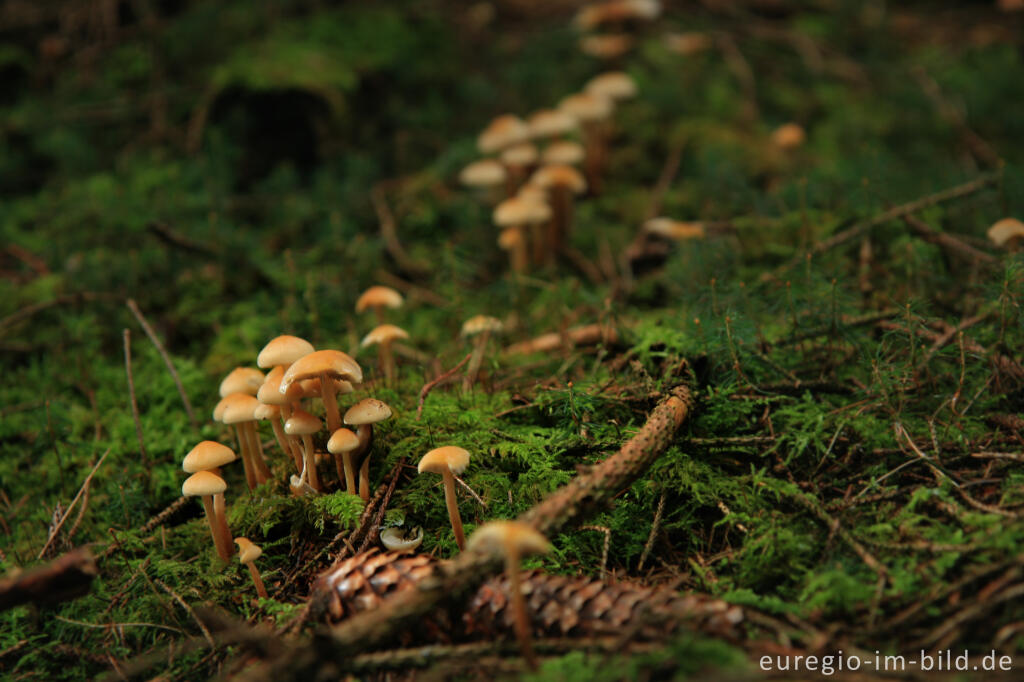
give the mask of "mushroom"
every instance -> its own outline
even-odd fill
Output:
[[[573,166],[563,165],[549,165],[541,168],[531,177],[530,183],[549,190],[551,198],[551,208],[553,215],[548,236],[549,240],[548,247],[551,253],[559,253],[563,249],[570,234],[573,218],[573,195],[583,193],[587,187],[585,178]]]
[[[352,460],[353,454],[360,446],[360,441],[356,433],[347,428],[341,427],[334,432],[327,443],[327,449],[334,456],[339,480],[345,482],[347,494],[357,494],[357,487],[355,477],[355,468]]]
[[[528,122],[532,138],[552,141],[557,140],[574,131],[578,128],[578,122],[574,117],[563,111],[555,109],[547,109],[537,111],[529,117]]]
[[[403,298],[399,292],[392,288],[375,284],[363,292],[357,300],[355,312],[360,313],[371,307],[374,311],[378,324],[384,324],[383,308],[397,309],[403,305]]]
[[[476,381],[483,359],[487,344],[492,334],[502,332],[504,325],[499,319],[484,315],[477,315],[463,322],[461,336],[473,338],[473,350],[464,381],[464,390],[469,390]]]
[[[511,197],[517,188],[523,181],[532,168],[536,165],[539,154],[536,146],[529,142],[523,142],[509,147],[501,152],[500,159],[507,172],[506,194]]]
[[[492,159],[484,159],[471,163],[460,172],[459,179],[463,185],[481,190],[488,203],[495,203],[499,200],[501,195],[496,190],[502,187],[507,195],[511,193],[508,183],[508,174],[504,165],[499,161]]]
[[[999,247],[1005,247],[1014,252],[1024,241],[1024,223],[1015,218],[1008,217],[1000,220],[993,224],[987,231],[987,235],[992,242]]]
[[[530,128],[518,116],[507,114],[494,118],[477,138],[477,146],[480,152],[484,154],[496,153],[515,144],[527,141],[530,136]]]
[[[335,350],[320,350],[305,356],[291,365],[282,378],[279,389],[285,395],[293,382],[318,377],[321,381],[321,397],[325,408],[328,428],[331,433],[341,426],[336,396],[337,386],[331,379],[337,379],[354,383],[361,383],[363,379],[362,371],[357,362],[345,353]]]
[[[259,572],[255,565],[255,561],[262,555],[262,549],[257,545],[253,543],[245,537],[239,537],[234,539],[235,544],[239,546],[239,559],[240,563],[247,566],[251,575],[256,588],[257,594],[260,598],[268,598],[268,594]]]
[[[706,228],[703,222],[695,221],[679,221],[664,217],[657,217],[647,220],[643,225],[643,231],[648,234],[655,235],[671,241],[680,241],[694,239],[703,239],[706,235]]]
[[[786,123],[776,128],[771,134],[771,142],[777,148],[783,151],[790,151],[802,146],[806,138],[806,134],[803,128],[799,125],[795,123]]]
[[[576,165],[585,160],[585,150],[579,143],[569,140],[565,141],[558,141],[547,145],[541,157],[544,164]]]
[[[186,456],[183,461],[182,468],[187,473],[193,474],[203,471],[208,471],[219,476],[221,467],[237,459],[236,453],[228,447],[214,441],[205,440],[196,445]],[[214,523],[217,528],[219,546],[226,546],[230,549],[231,535],[226,522],[226,506],[223,492],[213,494],[212,498],[214,513]]]
[[[262,372],[254,368],[240,367],[235,367],[222,381],[219,388],[219,395],[222,398],[235,393],[242,393],[255,396],[265,379]]]
[[[362,458],[359,473],[359,494],[364,501],[369,501],[369,464],[373,442],[373,424],[387,419],[392,416],[392,409],[384,402],[373,398],[365,398],[347,410],[344,416],[344,421],[347,425],[357,427],[357,434],[359,442],[359,448],[356,455]]]
[[[285,369],[298,359],[315,351],[313,345],[299,337],[288,335],[280,335],[267,343],[257,356],[257,366],[266,369],[280,367]]]
[[[280,384],[286,370],[285,365],[277,365],[268,374],[264,383],[257,394],[257,399],[262,403],[279,407],[280,411],[279,415],[282,426],[291,417],[293,407],[304,395],[301,385],[297,383],[291,385],[285,393],[280,392]],[[286,440],[296,467],[296,471],[301,471],[303,458],[299,439],[290,437],[286,435]]]
[[[616,102],[635,97],[637,93],[637,88],[634,80],[627,73],[620,71],[612,71],[603,73],[591,79],[584,87],[584,91],[593,94],[611,99]]]
[[[388,528],[381,532],[380,539],[385,548],[391,551],[412,551],[421,545],[424,536],[422,527],[418,527],[411,529],[405,529],[393,526]]]
[[[379,345],[378,358],[378,363],[384,375],[385,383],[392,386],[395,380],[396,368],[391,348],[394,341],[409,338],[408,332],[392,324],[383,324],[378,326],[365,336],[360,344],[363,348],[375,345]]]
[[[579,122],[582,130],[586,161],[585,166],[586,179],[593,193],[599,195],[601,187],[601,178],[605,165],[607,140],[606,139],[607,124],[614,110],[614,102],[609,98],[588,92],[568,96],[560,102],[559,109],[573,117]]]
[[[529,229],[530,239],[533,244],[534,261],[543,262],[546,258],[545,241],[542,237],[542,225],[551,218],[551,210],[545,203],[520,195],[516,195],[498,205],[493,213],[493,219],[495,224],[504,230],[517,229],[525,233]],[[525,253],[513,252],[513,270],[518,262],[529,259]],[[527,246],[525,238],[519,248],[525,250]]]
[[[446,504],[458,548],[465,550],[465,538],[457,502],[454,476],[463,472],[469,464],[470,453],[465,449],[455,446],[446,446],[430,450],[420,461],[418,467],[418,473],[434,473],[442,475],[444,487]]]
[[[522,274],[527,271],[529,263],[528,249],[525,235],[521,226],[514,225],[501,230],[498,239],[498,246],[503,250],[509,252],[510,266],[513,273]]]
[[[223,424],[236,426],[241,451],[243,460],[243,464],[247,464],[252,473],[252,480],[255,485],[250,484],[250,489],[271,479],[272,475],[264,460],[261,442],[256,430],[256,420],[255,411],[262,404],[252,395],[236,393],[225,398],[226,404],[222,413]]]
[[[253,414],[257,421],[262,421],[266,420],[270,422],[277,442],[282,453],[287,457],[292,457],[291,445],[284,431],[280,416],[281,410],[280,406],[262,403],[254,410]]]
[[[321,427],[321,420],[315,416],[301,409],[295,408],[292,415],[285,424],[285,432],[290,435],[302,436],[304,451],[304,463],[300,479],[309,483],[312,488],[318,492],[322,490],[317,473],[316,463],[312,437]]]
[[[535,670],[538,664],[532,648],[530,636],[531,629],[522,590],[520,570],[520,560],[522,556],[548,553],[552,547],[545,537],[528,524],[515,521],[493,521],[483,525],[474,532],[469,541],[469,550],[504,558],[506,575],[514,620],[515,633],[524,657]]]
[[[225,535],[222,529],[226,529],[226,522],[222,523],[218,518],[213,499],[214,495],[222,495],[226,489],[226,484],[223,479],[210,471],[198,471],[186,479],[182,487],[182,495],[186,497],[196,496],[201,498],[217,553],[222,559],[229,560],[233,552],[230,542],[230,534]]]

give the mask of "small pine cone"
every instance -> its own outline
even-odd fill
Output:
[[[620,635],[633,629],[633,638],[657,639],[674,626],[683,625],[719,636],[736,639],[736,626],[744,617],[739,607],[700,594],[681,594],[669,589],[648,587],[626,582],[609,584],[599,580],[549,575],[533,570],[522,575],[522,587],[535,637]],[[337,622],[353,614],[376,608],[389,594],[413,588],[419,581],[432,575],[440,562],[432,557],[401,552],[381,552],[375,549],[345,560],[319,577],[314,584],[311,599],[314,614]],[[486,582],[471,600],[457,631],[444,611],[422,621],[420,631],[405,633],[403,644],[426,641],[445,642],[479,638],[514,637],[507,578],[503,575]]]
[[[736,626],[742,619],[742,609],[723,601],[699,594],[681,594],[669,589],[649,587],[626,582],[610,584],[599,580],[549,575],[536,570],[522,575],[522,587],[535,637],[620,635],[634,628],[636,638],[657,639],[671,628],[685,623],[691,628],[730,638],[736,637]],[[486,582],[477,593],[463,616],[466,635],[470,637],[514,636],[514,617],[509,606],[509,585],[506,577],[502,576]]]

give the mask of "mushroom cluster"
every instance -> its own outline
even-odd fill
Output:
[[[600,74],[589,81],[580,92],[565,97],[555,108],[538,110],[525,119],[510,113],[494,118],[477,138],[478,151],[489,157],[470,163],[458,176],[463,184],[482,193],[486,203],[493,206],[492,220],[499,229],[498,246],[508,252],[511,271],[522,274],[529,269],[550,264],[567,248],[572,229],[574,200],[586,192],[600,194],[608,157],[608,146],[613,134],[611,120],[618,103],[636,95],[637,89],[632,78],[621,70]]]

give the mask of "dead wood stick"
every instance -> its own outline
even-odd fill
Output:
[[[151,469],[144,441],[144,435],[141,423],[132,369],[131,346],[131,334],[129,328],[123,328],[123,336],[124,358],[131,410],[139,448],[140,457],[147,471]]]
[[[473,354],[469,352],[464,359],[451,369],[443,373],[423,386],[419,395],[418,405],[416,415],[417,421],[420,421],[426,398],[433,389],[442,383],[453,378],[456,373],[470,360]]]
[[[989,357],[996,370],[1017,381],[1024,381],[1024,367],[1011,358],[999,353],[992,352],[971,339],[964,337],[964,347],[968,352],[985,357]],[[919,324],[913,331],[900,324],[886,320],[882,320],[876,323],[879,328],[889,331],[897,331],[905,333],[912,333],[933,343],[941,341],[944,333],[948,333],[956,328],[943,321],[936,321],[935,325],[941,329],[942,334]]]
[[[359,614],[332,628],[328,635],[330,643],[298,650],[294,658],[275,665],[278,674],[286,674],[297,680],[316,667],[327,655],[340,668],[347,666],[353,655],[372,650],[440,607],[460,607],[483,581],[500,571],[503,566],[502,560],[477,552],[464,552],[430,578],[423,580],[416,589],[400,592],[383,602],[379,608]],[[635,435],[617,452],[548,497],[519,518],[549,537],[579,522],[589,513],[605,504],[644,473],[674,440],[676,432],[690,414],[693,402],[691,391],[682,385],[673,389],[661,400]]]
[[[595,344],[601,342],[614,343],[618,338],[617,330],[610,326],[596,323],[569,329],[565,335],[558,332],[553,332],[522,342],[517,343],[505,348],[504,353],[510,355],[539,353],[553,351],[568,345],[574,346]]]
[[[129,298],[125,303],[135,317],[155,347],[162,358],[177,388],[194,431],[198,432],[199,425],[180,378],[167,352],[159,338],[144,316],[135,301]]]
[[[990,172],[982,175],[969,182],[896,206],[868,219],[857,222],[846,229],[814,245],[811,249],[801,252],[779,267],[762,275],[760,281],[768,281],[779,278],[783,273],[801,264],[809,257],[823,253],[857,238],[877,226],[912,213],[916,213],[927,207],[968,196],[975,193],[988,186],[996,183],[1000,176],[1000,172]]]
[[[90,483],[92,478],[104,461],[110,452],[109,447],[94,466],[85,479],[83,484],[63,515],[50,533],[49,537],[43,547],[38,554],[37,559],[43,558],[52,543],[59,533],[61,528],[68,518],[72,510],[78,501],[82,496]]]
[[[24,603],[49,604],[64,602],[86,594],[98,571],[94,558],[86,548],[77,548],[44,565],[7,579],[0,580],[0,612]]]
[[[945,249],[951,254],[970,261],[992,266],[999,262],[997,258],[970,245],[952,234],[935,230],[925,222],[915,216],[909,214],[902,216],[902,220],[910,227],[913,232],[929,243],[933,243]]]

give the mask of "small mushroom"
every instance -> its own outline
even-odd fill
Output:
[[[215,495],[222,495],[226,489],[226,484],[223,479],[210,471],[198,471],[186,479],[182,487],[182,495],[186,497],[193,496],[200,497],[205,511],[215,547],[219,556],[223,559],[229,560],[233,552],[231,545],[230,533],[225,534],[226,522],[219,519],[215,508],[213,499]]]
[[[298,359],[315,351],[313,345],[299,337],[288,335],[280,335],[267,343],[257,356],[257,363],[258,367],[266,369],[281,367],[285,369]]]
[[[572,115],[557,109],[544,109],[534,113],[529,117],[528,122],[531,137],[552,142],[562,138],[578,129],[578,122]]]
[[[790,151],[802,146],[806,138],[806,134],[803,128],[799,125],[795,123],[786,123],[776,128],[771,134],[771,142],[777,148],[783,151]]]
[[[457,502],[454,476],[463,472],[469,464],[470,453],[465,449],[455,446],[446,446],[434,449],[425,454],[418,466],[418,473],[434,473],[442,475],[444,487],[446,504],[457,545],[461,551],[465,549],[465,538]]]
[[[255,396],[265,379],[262,372],[253,368],[241,367],[237,367],[228,374],[222,381],[219,388],[219,394],[222,398],[235,393],[242,393]]]
[[[205,440],[199,443],[187,454],[182,463],[183,470],[187,473],[193,474],[202,471],[208,471],[219,476],[221,467],[237,459],[236,453],[228,447],[214,441]],[[230,541],[231,535],[226,522],[226,505],[223,492],[212,494],[214,521],[217,527],[218,539],[222,546],[227,546],[230,550]]]
[[[414,550],[420,546],[424,536],[422,527],[418,527],[411,529],[406,529],[399,527],[390,527],[381,532],[380,539],[385,548],[391,551],[410,551]]]
[[[513,145],[527,141],[530,136],[530,130],[527,124],[517,116],[510,114],[506,114],[497,117],[490,122],[485,130],[481,132],[477,139],[477,147],[482,154],[490,154],[498,152]]]
[[[569,140],[550,143],[545,149],[542,156],[542,162],[546,164],[577,165],[585,160],[586,154],[583,146],[576,142]]]
[[[1012,217],[1008,217],[1000,220],[995,223],[988,229],[987,234],[989,238],[996,246],[1014,251],[1017,250],[1024,241],[1024,222]]]
[[[473,350],[466,373],[463,386],[464,390],[469,390],[476,381],[482,364],[487,344],[492,334],[500,333],[504,327],[500,319],[484,315],[477,315],[464,322],[461,331],[462,336],[473,339]]]
[[[546,244],[542,236],[542,226],[551,218],[551,210],[546,204],[522,195],[517,195],[498,204],[493,213],[493,222],[504,230],[515,229],[519,230],[525,235],[528,231],[530,235],[529,241],[533,243],[534,259],[541,263],[545,259]],[[513,269],[523,261],[528,259],[526,252],[527,244],[525,239],[519,247],[524,253],[513,252]]]
[[[282,423],[280,417],[281,410],[279,406],[261,403],[254,411],[253,414],[257,421],[269,421],[280,449],[287,458],[292,456],[290,444],[287,436],[284,432]]]
[[[552,217],[548,238],[548,247],[551,253],[560,253],[566,244],[572,230],[573,214],[573,196],[584,192],[587,187],[586,180],[574,167],[566,165],[549,165],[541,168],[532,176],[529,182],[550,191]]]
[[[635,97],[637,93],[637,87],[635,82],[627,73],[620,71],[613,71],[603,73],[591,79],[584,87],[584,91],[590,93],[609,98],[615,101],[619,101]]]
[[[378,361],[384,375],[385,383],[392,386],[395,380],[396,368],[391,346],[396,340],[409,338],[408,332],[392,324],[382,324],[375,328],[362,339],[361,347],[367,347],[373,345],[379,345]]]
[[[347,428],[342,427],[334,431],[327,444],[328,451],[334,456],[339,480],[345,482],[347,494],[357,494],[357,488],[355,474],[355,467],[353,463],[353,453],[360,448],[360,440],[356,433]]]
[[[524,657],[535,670],[538,664],[531,645],[531,629],[522,590],[520,570],[520,561],[523,556],[548,553],[552,547],[545,537],[532,527],[525,523],[514,521],[492,521],[476,529],[469,541],[469,550],[504,558],[505,567],[513,613],[515,633]]]
[[[257,432],[255,411],[261,404],[258,399],[251,395],[236,393],[225,397],[226,405],[222,413],[222,421],[227,425],[234,425],[237,430],[244,465],[247,463],[252,472],[252,480],[255,485],[260,485],[271,479],[272,475],[264,459],[261,442]],[[256,486],[250,483],[250,489]],[[247,473],[247,482],[249,477]]]
[[[603,173],[607,156],[607,135],[608,123],[614,110],[614,103],[612,99],[589,92],[585,92],[568,96],[560,102],[559,109],[574,117],[582,129],[585,154],[585,176],[593,194],[600,194]]]
[[[392,288],[375,284],[363,292],[357,300],[356,307],[356,312],[361,313],[368,309],[373,309],[378,324],[384,324],[384,308],[395,309],[400,308],[404,301],[400,293]]]
[[[508,179],[508,173],[505,166],[499,161],[492,159],[484,159],[471,163],[460,172],[459,179],[462,184],[468,187],[480,190],[488,204],[500,200],[502,189],[507,194],[509,190],[507,183]]]
[[[281,379],[279,393],[286,394],[293,382],[318,377],[321,381],[321,397],[324,404],[328,428],[332,432],[341,426],[339,410],[336,399],[337,385],[331,378],[354,383],[361,383],[363,379],[362,370],[356,361],[343,352],[335,350],[321,350],[302,357],[290,366]]]
[[[268,598],[268,594],[259,572],[255,565],[255,561],[262,555],[262,549],[257,545],[253,543],[245,537],[239,537],[234,539],[235,544],[239,546],[239,559],[240,563],[247,566],[251,575],[256,588],[257,593],[260,598]]]
[[[679,221],[664,217],[658,217],[647,220],[643,225],[643,232],[672,241],[681,241],[705,238],[707,230],[703,222],[695,221]]]
[[[344,416],[344,422],[350,426],[356,426],[359,443],[359,448],[354,456],[362,458],[359,470],[359,494],[364,501],[369,501],[369,464],[373,442],[373,424],[387,419],[392,416],[392,409],[384,402],[373,398],[367,398],[362,400],[348,410]]]
[[[285,432],[290,435],[302,436],[304,451],[304,463],[300,479],[308,482],[311,487],[318,492],[322,490],[317,472],[312,435],[319,431],[322,424],[319,418],[303,410],[296,408],[293,412],[292,417],[285,423]]]
[[[283,365],[277,365],[268,373],[265,381],[257,394],[257,398],[261,403],[278,407],[281,426],[291,417],[293,406],[305,395],[300,384],[292,384],[284,394],[280,390],[280,384],[287,367]],[[286,443],[294,461],[297,472],[302,470],[302,454],[301,443],[297,437],[290,437],[286,435]]]
[[[501,162],[505,167],[507,172],[506,189],[506,195],[511,196],[515,193],[515,189],[520,185],[538,161],[539,154],[536,146],[529,142],[524,142],[508,147],[502,151],[500,157]]]

